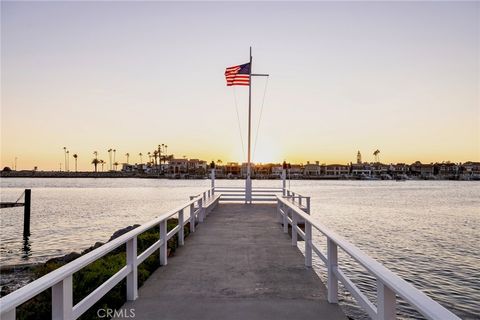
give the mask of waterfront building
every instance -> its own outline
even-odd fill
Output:
[[[372,174],[372,169],[370,165],[368,164],[361,164],[356,163],[358,164],[351,164],[351,175],[354,177],[371,176]]]
[[[457,164],[449,162],[441,162],[443,163],[439,163],[435,164],[435,173],[440,175],[443,176],[451,178],[455,177],[458,173],[459,171],[459,167]]]
[[[330,176],[345,176],[349,175],[350,171],[350,169],[348,165],[334,164],[330,164],[332,165],[326,165],[325,170],[325,175]]]
[[[312,164],[308,162],[307,163],[304,167],[304,176],[309,177],[317,177],[321,175],[322,173],[321,167],[318,160],[317,162],[316,160],[315,164]]]
[[[304,169],[302,164],[292,164],[289,169],[289,178],[297,179],[298,178],[302,178]]]
[[[225,174],[227,178],[235,178],[240,177],[241,173],[241,169],[240,165],[236,162],[228,162],[224,167]]]
[[[276,165],[271,168],[271,177],[274,178],[280,178],[282,174],[283,168],[283,166],[281,165]]]
[[[480,162],[475,162],[467,161],[469,162],[465,162],[461,167],[462,172],[470,175],[480,175]]]
[[[168,173],[171,174],[184,174],[188,173],[188,159],[173,159],[169,161]]]

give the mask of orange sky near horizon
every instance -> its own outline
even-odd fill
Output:
[[[265,78],[253,79],[252,150],[254,162],[329,163],[345,164],[356,161],[357,150],[361,151],[364,161],[374,161],[373,151],[379,148],[381,162],[391,163],[480,161],[480,3],[476,2],[355,2],[268,3],[72,2],[1,2],[1,167],[13,167],[17,157],[17,169],[57,170],[64,167],[64,146],[78,155],[78,170],[92,170],[93,151],[99,151],[99,158],[108,161],[108,148],[117,149],[117,162],[126,162],[125,154],[130,152],[130,163],[135,163],[161,143],[169,145],[168,153],[180,157],[240,162],[246,161],[248,88],[226,88],[224,75],[225,67],[247,62],[249,45],[253,47],[253,72],[270,74],[267,87]],[[250,12],[249,24],[224,28],[233,19],[240,19],[245,12]],[[70,158],[70,170],[74,169],[74,160]],[[261,107],[266,86],[265,104]]]

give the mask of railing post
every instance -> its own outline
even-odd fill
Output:
[[[160,239],[162,243],[160,246],[160,253],[159,251],[160,259],[160,265],[167,265],[167,251],[168,247],[167,240],[167,224],[166,220],[164,220],[159,224],[160,232]]]
[[[194,203],[191,203],[190,206],[190,232],[195,232],[195,225],[196,221],[195,214],[195,210]]]
[[[132,270],[127,276],[126,285],[127,283],[127,300],[132,301],[138,299],[138,275],[137,262],[138,264],[137,255],[137,236],[135,236],[126,243],[126,252],[127,264],[132,266]]]
[[[199,223],[203,223],[204,217],[204,213],[203,200],[201,197],[198,202],[199,212]]]
[[[395,292],[385,285],[379,280],[377,278],[377,312],[378,320],[391,320],[396,318],[396,299]]]
[[[306,220],[305,221],[305,240],[304,238],[305,246],[305,264],[308,268],[312,266],[312,226],[310,222]]]
[[[291,193],[291,191],[289,190],[287,190],[287,197],[290,197]]]
[[[179,227],[178,236],[178,242],[179,246],[183,246],[184,244],[184,209],[183,209],[179,211],[178,216],[178,223]]]
[[[299,206],[302,206],[302,199],[303,197],[299,195]]]
[[[310,214],[310,207],[311,209],[310,205],[310,201],[311,199],[310,197],[306,197],[306,212],[309,216]]]
[[[206,192],[203,192],[203,198],[202,198],[205,204],[206,200]]]
[[[287,209],[284,208],[283,223],[283,231],[284,233],[288,233],[288,221],[287,216],[288,218],[288,211],[290,210],[287,206]]]
[[[73,307],[72,277],[71,275],[70,275],[58,283],[52,286],[52,320],[67,320],[72,319]]]
[[[281,225],[283,223],[283,219],[282,214],[283,203],[279,200],[277,200],[277,213],[278,221]]]
[[[338,280],[336,276],[334,271],[338,266],[338,251],[336,243],[329,238],[327,241],[327,264],[328,278],[327,283],[328,293],[327,291],[328,297],[328,301],[331,303],[338,303]]]
[[[282,169],[282,195],[285,196],[286,192],[286,169]]]
[[[215,182],[215,168],[212,168],[211,171],[211,187],[214,194]]]
[[[294,210],[290,211],[292,212],[292,246],[297,246],[298,237],[297,230],[297,215],[295,211]]]

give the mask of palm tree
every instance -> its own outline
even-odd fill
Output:
[[[112,153],[111,155],[113,148],[112,150],[111,148],[107,150],[109,155],[109,167],[111,171],[112,169]]]
[[[75,161],[75,172],[77,172],[77,160],[78,156],[76,153],[72,155],[74,156],[73,157]]]
[[[142,161],[143,157],[142,159],[143,154],[140,152],[139,154],[140,160],[140,164],[142,164],[143,160]]]
[[[125,155],[127,159],[126,163],[129,164],[129,155],[130,157],[129,153],[126,153]]]
[[[64,169],[66,169],[67,155],[66,153],[67,149],[66,147],[63,147],[64,153],[65,162]],[[61,169],[60,170],[61,172]]]
[[[99,160],[100,165],[101,163],[102,169],[102,173],[104,171],[104,167],[105,161],[103,160]]]
[[[114,168],[116,172],[117,170],[117,168],[119,164],[118,162],[114,162]]]
[[[101,162],[96,158],[94,158],[91,163],[95,166],[94,167],[95,172],[97,172],[97,165]]]
[[[151,160],[151,152],[147,152],[148,159],[149,159],[148,161],[150,164]]]
[[[375,162],[377,162],[378,164],[379,160],[379,156],[380,150],[376,149],[378,150],[375,150],[373,154],[375,157]]]
[[[113,149],[113,161],[115,164],[116,160],[116,149]]]
[[[70,153],[68,149],[66,152],[67,157],[66,160],[67,158],[66,167],[65,169],[68,173],[69,169],[69,153]]]

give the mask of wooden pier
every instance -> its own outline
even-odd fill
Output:
[[[168,262],[167,266],[158,269],[139,290],[139,298],[124,305],[123,310],[134,310],[136,319],[252,319],[347,319],[337,304],[330,304],[327,300],[326,288],[313,269],[305,266],[304,257],[297,247],[292,247],[290,236],[284,233],[276,215],[276,206],[271,204],[219,204],[198,228]]]

